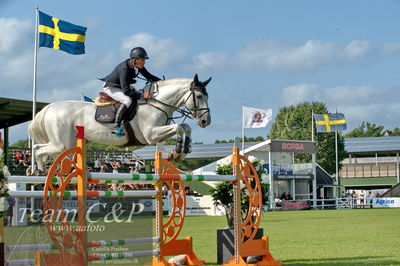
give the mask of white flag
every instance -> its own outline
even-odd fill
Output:
[[[243,122],[244,128],[259,128],[266,127],[269,122],[272,118],[272,109],[259,109],[248,107],[243,106],[243,117],[244,121]]]

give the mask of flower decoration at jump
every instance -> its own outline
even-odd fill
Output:
[[[224,208],[227,220],[228,226],[232,230],[234,226],[234,219],[233,196],[233,184],[228,181],[224,181],[216,185],[216,187],[210,190],[214,203],[214,205],[219,206]],[[263,178],[266,178],[266,170],[262,168],[260,162],[258,158],[250,155],[248,159],[252,164],[256,170],[257,174],[260,179],[261,186],[262,192],[262,203],[264,206],[267,205],[268,200],[269,184],[262,183]],[[232,175],[233,173],[232,162],[232,158],[233,157],[229,156],[217,162],[216,173],[219,175]],[[245,215],[248,207],[249,199],[246,187],[244,185],[240,187],[241,192],[242,214]]]

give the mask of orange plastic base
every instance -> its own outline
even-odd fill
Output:
[[[194,253],[190,254],[186,254],[186,260],[185,265],[204,265],[206,261],[200,260],[196,257]],[[167,262],[165,258],[163,257],[160,258],[160,260],[156,257],[154,257],[153,260],[152,265],[155,266],[177,266],[177,264]]]
[[[205,261],[199,260],[193,251],[192,246],[192,237],[186,237],[185,239],[175,240],[172,241],[163,246],[161,249],[160,259],[156,258],[158,257],[153,258],[153,265],[161,266],[162,265],[173,266],[177,265],[174,263],[168,263],[164,257],[169,256],[186,255],[186,260],[185,265],[201,265],[205,264]]]
[[[237,264],[235,261],[235,257],[233,256],[230,261],[226,264],[221,265],[248,265],[252,266],[263,265],[282,265],[282,262],[275,260],[269,251],[269,241],[268,237],[263,236],[261,239],[244,242],[242,246],[242,252],[240,252],[239,261]],[[249,256],[262,256],[262,259],[254,264],[247,264],[243,258]]]
[[[282,262],[277,261],[268,253],[267,255],[263,256],[262,260],[259,261],[254,264],[247,264],[241,256],[239,256],[239,261],[237,264],[235,261],[235,257],[232,257],[228,264],[221,264],[224,265],[246,265],[250,266],[267,265],[282,265]]]

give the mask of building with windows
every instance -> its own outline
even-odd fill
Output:
[[[376,189],[387,189],[393,187],[395,184],[400,183],[399,166],[400,140],[400,136],[386,136],[382,137],[354,138],[345,138],[345,150],[349,153],[349,157],[342,161],[342,167],[339,174],[341,184],[347,189],[361,189],[365,190]]]

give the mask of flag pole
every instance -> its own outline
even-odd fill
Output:
[[[244,156],[244,106],[242,106],[242,150]]]
[[[314,142],[314,123],[313,112],[313,108],[312,111],[312,117],[311,121],[312,135],[312,142]]]
[[[33,86],[32,107],[32,123],[34,119],[36,111],[36,96],[37,76],[37,56],[38,38],[38,34],[39,14],[39,8],[37,5],[36,10],[36,17],[35,32],[34,53],[33,77]],[[32,137],[31,142],[32,140],[31,151],[31,173],[33,174],[35,170],[35,155],[33,147],[34,147],[34,140]]]
[[[336,185],[339,185],[338,163],[338,143],[337,139],[338,135],[338,131],[336,129],[335,132],[335,148],[336,164]],[[338,188],[338,197],[340,197],[340,188]],[[337,113],[337,108],[336,110],[336,115]]]

